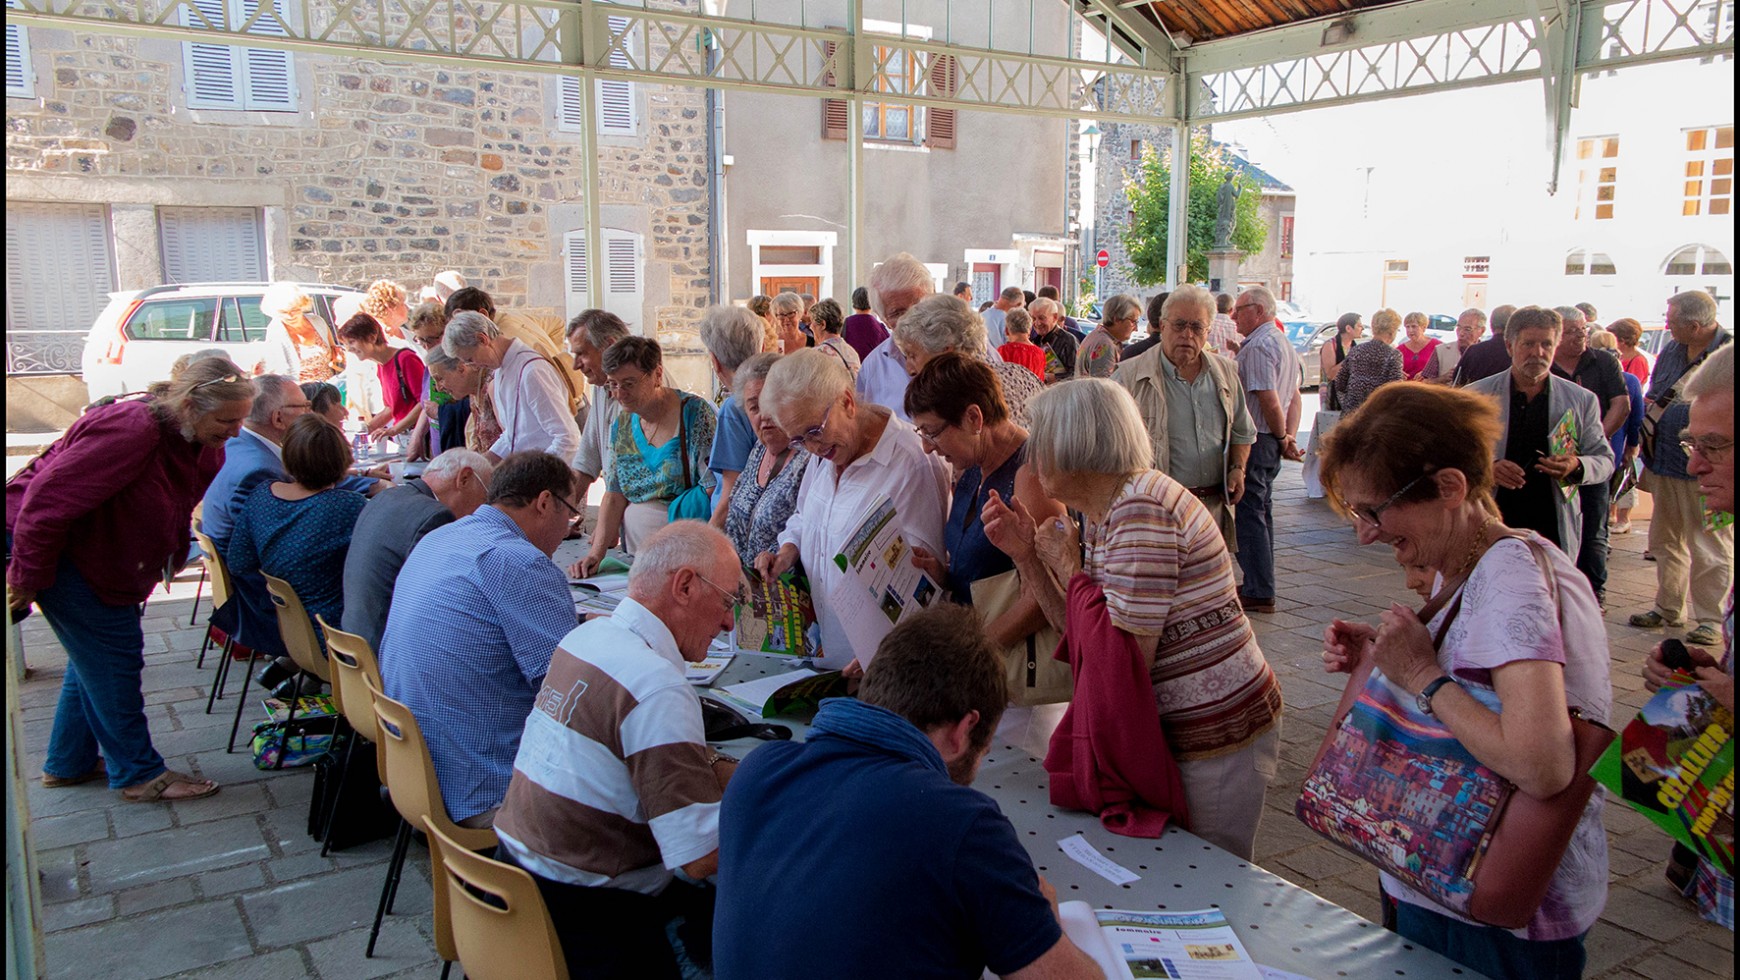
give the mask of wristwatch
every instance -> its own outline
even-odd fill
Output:
[[[1447,675],[1438,677],[1427,685],[1415,698],[1417,708],[1424,714],[1431,716],[1436,716],[1431,706],[1431,700],[1438,690],[1447,684],[1455,683],[1453,679]]]

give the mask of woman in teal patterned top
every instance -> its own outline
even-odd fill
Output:
[[[612,345],[604,354],[603,365],[608,381],[606,386],[615,396],[622,410],[612,430],[612,458],[599,525],[581,569],[589,574],[621,534],[624,549],[632,555],[640,542],[669,521],[672,502],[697,486],[710,495],[715,480],[707,465],[717,417],[713,406],[704,398],[665,385],[661,347],[650,338],[628,337]]]

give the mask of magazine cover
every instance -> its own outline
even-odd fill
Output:
[[[1591,775],[1617,798],[1644,815],[1731,877],[1734,873],[1733,770],[1734,757],[1733,716],[1684,674],[1675,674],[1624,728],[1591,770]]]
[[[737,648],[753,652],[804,657],[812,656],[818,643],[818,628],[809,582],[800,574],[790,571],[768,581],[751,567],[745,566],[743,574],[748,584],[749,602],[740,608],[737,629]]]

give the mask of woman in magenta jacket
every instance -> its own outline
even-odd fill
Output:
[[[215,794],[217,784],[169,770],[152,744],[142,694],[143,640],[140,608],[171,561],[178,564],[189,552],[191,511],[223,463],[225,441],[238,435],[254,399],[254,384],[228,359],[196,360],[171,381],[154,386],[148,396],[93,408],[73,424],[66,434],[6,485],[9,605],[15,616],[34,601],[67,651],[68,661],[44,767],[44,786],[62,787],[104,778],[130,802],[186,800]]]

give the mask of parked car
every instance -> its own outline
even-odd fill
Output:
[[[1321,377],[1320,349],[1335,336],[1335,322],[1303,319],[1282,320],[1284,330],[1299,356],[1301,362],[1299,384],[1300,389],[1314,389],[1319,387],[1323,381]]]
[[[83,377],[92,399],[145,390],[151,384],[166,378],[175,360],[186,353],[209,347],[222,348],[241,368],[253,372],[264,356],[264,336],[270,318],[260,310],[260,299],[269,282],[232,282],[176,284],[111,293],[109,302],[90,329],[82,357]],[[359,292],[350,287],[321,284],[299,284],[314,301],[313,312],[323,319],[337,348],[332,301],[342,294]]]

